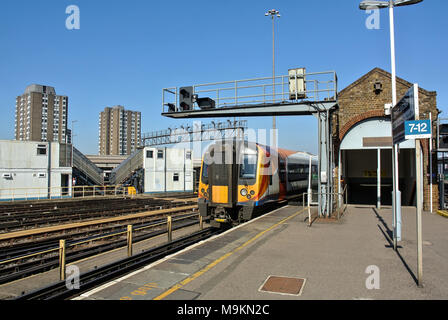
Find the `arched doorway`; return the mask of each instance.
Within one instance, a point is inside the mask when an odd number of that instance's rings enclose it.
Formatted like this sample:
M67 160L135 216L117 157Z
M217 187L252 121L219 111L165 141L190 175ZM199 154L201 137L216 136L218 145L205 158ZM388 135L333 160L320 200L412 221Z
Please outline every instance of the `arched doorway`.
M391 205L392 201L391 193L393 188L392 173L391 123L388 118L371 118L360 122L353 126L344 136L339 149L339 168L341 184L347 185L349 204ZM416 192L415 187L415 143L412 139L400 144L399 161L399 189L402 193L401 202L403 206L415 205Z

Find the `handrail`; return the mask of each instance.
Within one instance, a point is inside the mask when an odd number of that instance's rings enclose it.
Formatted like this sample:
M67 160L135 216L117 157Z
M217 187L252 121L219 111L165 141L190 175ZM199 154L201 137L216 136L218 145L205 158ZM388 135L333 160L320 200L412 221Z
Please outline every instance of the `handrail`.
M311 199L313 195L319 195L317 196L326 195L333 195L338 196L337 204L338 202L337 212L338 216L337 217L338 221L340 218L341 208L342 206L340 202L340 198L341 196L345 198L344 208L341 212L345 212L346 209L348 204L348 198L347 185L345 185L342 191L343 192L323 192L325 193L319 192L315 193L311 192L312 193L306 192L302 193L303 206L305 207L305 195L308 195L308 203L307 201L308 214L309 226L311 226L311 217L310 208L312 204L310 200L310 197Z
M74 147L73 148L73 166L87 175L94 183L101 184L104 182L103 179L103 171L99 168L90 160L87 157Z
M127 195L127 188L120 184L118 185L99 185L87 186L45 187L40 188L36 187L2 188L0 188L0 203L5 202L9 202L35 200L40 200L57 199L68 198L83 197L81 198L115 195Z
M113 183L122 183L134 172L139 169L143 167L143 161L144 163L143 154L144 149L138 149L125 160L118 166L111 171L110 180Z

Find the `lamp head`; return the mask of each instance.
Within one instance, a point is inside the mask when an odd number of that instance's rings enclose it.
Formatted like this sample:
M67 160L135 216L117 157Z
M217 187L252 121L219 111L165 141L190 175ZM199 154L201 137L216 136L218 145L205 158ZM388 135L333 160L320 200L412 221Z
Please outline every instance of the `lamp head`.
M367 0L364 0L359 4L359 8L362 10L366 10L374 8L386 8L390 6L390 1ZM391 2L394 7L397 6L403 6L415 4L422 2L424 0L396 0Z

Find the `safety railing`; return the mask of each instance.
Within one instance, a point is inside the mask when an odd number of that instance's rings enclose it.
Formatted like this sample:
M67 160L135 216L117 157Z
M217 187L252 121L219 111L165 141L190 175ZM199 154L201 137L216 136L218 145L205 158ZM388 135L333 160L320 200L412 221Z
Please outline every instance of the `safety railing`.
M86 176L95 184L103 184L104 182L103 175L103 171L99 168L83 154L80 151L73 147L73 166L75 167Z
M144 149L137 150L130 156L118 166L111 171L110 179L111 183L116 184L124 183L126 179L130 178L132 174L136 172L139 169L143 168L144 162L143 164L144 158L143 160L144 154L143 156Z
M59 260L59 270L60 280L65 280L66 270L66 255L69 248L87 244L91 244L94 242L110 238L126 235L127 242L126 246L127 250L127 254L129 257L133 255L133 238L134 232L166 225L166 230L168 243L172 241L173 225L174 222L190 219L195 217L199 217L199 227L202 231L204 227L203 217L197 213L193 213L177 218L173 218L170 214L167 218L165 222L161 222L138 227L134 227L133 225L127 225L126 230L114 232L83 240L73 242L68 245L67 240L59 240L59 245L52 248L24 255L7 259L0 261L0 266L42 255L54 252L58 252ZM74 260L69 263L73 264L77 261ZM108 251L114 250L113 248Z
M122 185L99 185L97 186L84 186L54 187L32 188L0 188L0 201L15 201L42 200L54 199L79 198L93 197L128 195L129 194L129 188Z
M302 195L303 205L305 208L305 203L308 211L308 226L311 226L313 220L311 218L311 207L319 204L317 203L312 203L312 198L315 194L319 199L323 195L333 197L338 199L335 201L331 201L333 207L331 212L336 212L337 220L340 220L341 214L345 213L348 203L348 197L347 186L344 186L342 192L336 193L338 192L322 193L304 192ZM305 202L305 196L307 196L307 201Z
M193 85L193 93L200 98L206 97L215 101L215 108L244 105L270 104L292 102L300 100L304 100L313 102L337 99L337 74L333 71L307 73L304 75L305 91L301 92L290 92L290 75L283 75L279 76L237 80L203 84ZM179 87L163 88L162 97L162 112L177 112L182 111L179 107Z

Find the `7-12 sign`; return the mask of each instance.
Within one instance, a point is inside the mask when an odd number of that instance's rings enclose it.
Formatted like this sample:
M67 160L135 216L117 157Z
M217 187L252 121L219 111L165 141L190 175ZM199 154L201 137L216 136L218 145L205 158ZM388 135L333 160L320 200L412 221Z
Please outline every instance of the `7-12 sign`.
M416 139L431 138L431 122L428 118L428 120L423 120L405 121L405 139Z

